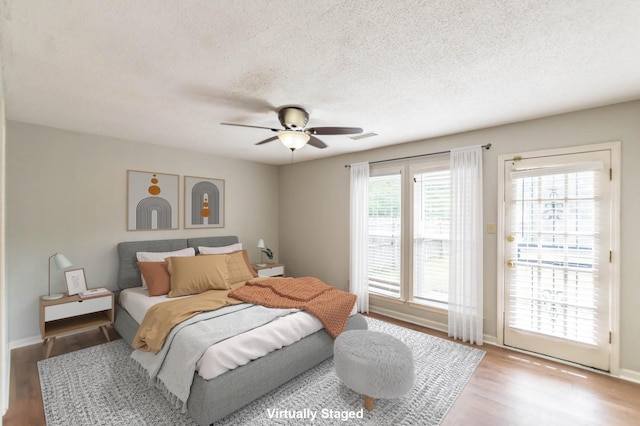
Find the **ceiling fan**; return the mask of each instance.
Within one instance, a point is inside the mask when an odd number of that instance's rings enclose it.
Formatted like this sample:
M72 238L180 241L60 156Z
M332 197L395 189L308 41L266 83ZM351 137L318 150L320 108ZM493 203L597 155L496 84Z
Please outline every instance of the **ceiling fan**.
M339 135L358 134L363 132L363 128L351 127L305 127L309 118L309 114L302 108L289 106L281 108L278 112L278 118L283 128L279 129L267 127L229 123L221 123L221 125L225 125L254 128L265 129L277 133L277 135L256 143L256 145L264 144L279 139L285 146L293 151L302 147L306 144L322 149L328 147L325 143L314 136L316 135Z

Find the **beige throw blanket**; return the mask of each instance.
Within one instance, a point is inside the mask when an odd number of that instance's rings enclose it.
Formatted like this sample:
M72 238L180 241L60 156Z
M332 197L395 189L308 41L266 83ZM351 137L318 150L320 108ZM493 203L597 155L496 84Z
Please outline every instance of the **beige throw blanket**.
M163 345L167 336L175 325L200 313L214 310L226 306L240 304L240 300L228 297L231 290L211 290L194 296L156 304L148 310L133 340L132 348L147 351L152 351L155 355L159 352Z
M343 331L349 316L356 301L356 296L332 287L313 277L304 277L300 278L274 278L266 280L251 280L245 285L230 292L228 296L247 302L273 308L295 308L305 310L318 318L331 336L335 338Z

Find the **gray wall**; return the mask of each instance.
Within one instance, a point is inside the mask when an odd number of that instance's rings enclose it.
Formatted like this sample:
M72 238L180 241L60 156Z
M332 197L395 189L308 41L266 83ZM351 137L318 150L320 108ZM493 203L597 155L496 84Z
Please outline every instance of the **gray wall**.
M5 203L5 129L6 125L5 116L4 93L2 70L1 62L0 64L0 417L3 416L8 408L9 394L9 368L10 357L9 348L7 304L7 294L5 282Z
M456 147L492 143L492 149L484 152L484 223L497 223L497 159L499 155L559 147L583 145L612 141L622 141L621 262L621 368L640 373L640 341L637 337L640 329L640 270L637 243L640 239L640 198L638 194L640 174L640 101L556 116L364 152L280 167L279 181L280 211L279 222L281 259L287 266L288 273L295 275L315 275L341 289L348 289L349 259L349 172L343 165L365 161L371 161L446 150ZM484 333L493 337L497 337L497 247L496 234L484 234ZM425 310L423 322L443 327L447 316ZM390 307L372 299L371 306Z
M38 296L47 293L47 258L58 251L64 254L73 262L75 268L85 268L88 287L116 288L117 259L116 244L121 241L223 235L238 235L253 261L259 260L259 252L255 247L259 238L263 238L278 257L278 167L173 149L13 122L9 122L7 127L6 256L9 311L9 338L14 346L35 341L39 338L39 317ZM126 215L127 169L180 175L180 229L165 231L127 231ZM183 224L184 214L183 179L184 175L225 179L226 220L224 228L185 230ZM52 292L66 290L63 273L52 266Z

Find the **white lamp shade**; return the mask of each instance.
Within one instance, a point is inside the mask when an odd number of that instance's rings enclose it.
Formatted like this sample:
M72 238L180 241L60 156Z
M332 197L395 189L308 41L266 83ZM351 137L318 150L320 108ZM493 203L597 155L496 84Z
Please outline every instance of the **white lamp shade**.
M60 253L56 253L53 257L54 262L58 270L59 269L63 269L72 266L72 264L69 259L64 256L64 255Z
M257 246L257 248L262 249L266 248L265 244L263 239L259 239Z
M43 300L54 300L59 299L63 297L63 293L57 293L51 294L51 259L53 259L55 265L58 270L70 267L72 264L68 258L61 253L57 253L48 257L48 295L43 296Z
M309 141L310 135L304 132L300 131L294 131L289 130L278 132L278 137L284 146L292 150L300 149Z

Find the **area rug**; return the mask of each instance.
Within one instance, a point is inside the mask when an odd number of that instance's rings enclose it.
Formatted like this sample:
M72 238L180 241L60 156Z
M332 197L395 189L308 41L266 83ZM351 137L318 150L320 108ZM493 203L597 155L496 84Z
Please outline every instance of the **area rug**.
M352 391L340 382L334 372L333 357L327 360L238 411L215 423L223 426L251 425L298 424L401 425L436 425L440 424L484 356L484 351L376 320L367 317L369 329L388 333L405 342L414 352L416 378L413 389L404 398L376 400L373 412L362 410L363 396ZM197 425L190 417L172 408L159 391L148 386L146 380L139 375L130 357L132 348L123 339L40 361L38 367L47 426L85 425Z

